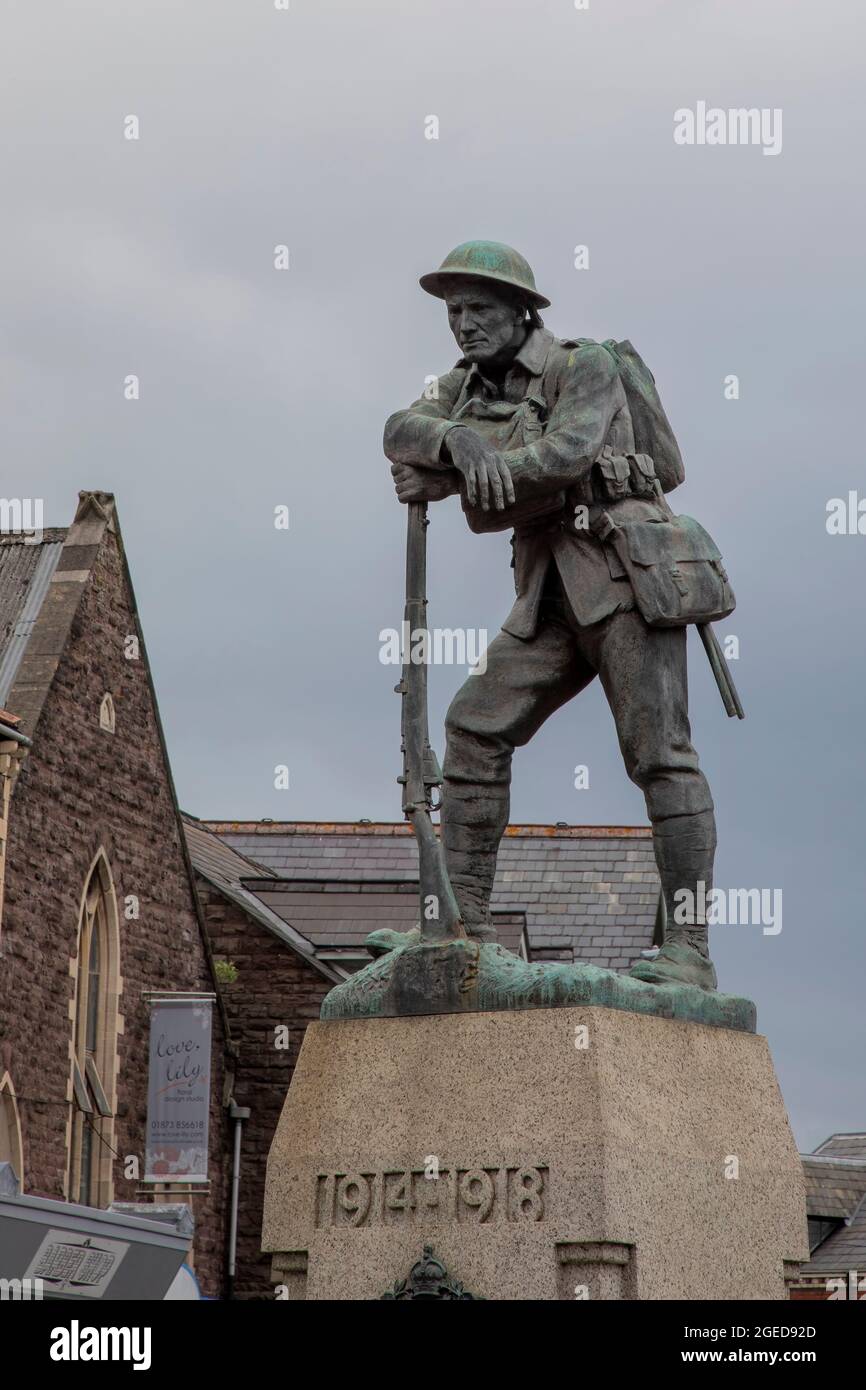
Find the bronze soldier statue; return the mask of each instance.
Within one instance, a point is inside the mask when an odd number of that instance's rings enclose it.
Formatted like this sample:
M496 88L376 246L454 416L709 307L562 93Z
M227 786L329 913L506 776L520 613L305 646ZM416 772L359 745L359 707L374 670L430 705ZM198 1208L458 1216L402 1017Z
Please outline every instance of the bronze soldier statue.
M650 983L682 982L713 991L717 984L700 907L711 889L716 836L712 798L692 745L687 706L686 623L704 624L733 610L733 599L718 551L697 522L673 516L664 496L683 481L682 461L651 378L631 345L554 338L538 314L550 302L537 291L532 270L521 254L497 242L468 242L452 251L439 269L419 281L426 292L443 299L462 357L437 383L437 391L389 417L383 441L401 503L436 501L459 493L469 525L475 533L511 528L517 600L486 655L486 669L469 677L448 710L441 825L447 868L467 933L480 942L496 940L489 909L499 843L508 821L512 757L553 713L599 676L613 715L628 776L644 791L669 925L657 959L636 964L631 974Z

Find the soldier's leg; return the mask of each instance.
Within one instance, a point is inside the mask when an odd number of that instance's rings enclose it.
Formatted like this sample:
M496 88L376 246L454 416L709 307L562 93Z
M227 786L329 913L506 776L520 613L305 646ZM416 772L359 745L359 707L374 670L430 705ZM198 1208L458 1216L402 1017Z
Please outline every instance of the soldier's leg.
M712 886L716 834L712 798L692 743L688 714L686 628L649 628L637 612L618 614L598 625L598 631L582 629L582 644L598 670L614 717L628 775L644 791L667 914L665 945L654 962L640 961L630 973L654 982L681 980L715 989L715 972L709 957L706 920L702 906Z
M525 745L545 720L594 678L595 673L580 654L569 626L557 618L542 616L536 636L527 642L501 632L486 651L486 671L470 676L453 700L446 719L447 745L443 767L442 834L449 874L470 936L493 941L497 936L490 922L489 905L500 839L508 822L512 755L516 747Z

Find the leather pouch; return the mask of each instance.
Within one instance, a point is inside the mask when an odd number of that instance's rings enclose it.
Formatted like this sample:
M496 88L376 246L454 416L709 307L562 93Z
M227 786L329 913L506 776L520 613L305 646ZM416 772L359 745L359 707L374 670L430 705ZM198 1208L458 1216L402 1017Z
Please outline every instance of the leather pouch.
M605 544L612 547L630 582L638 610L648 625L665 627L708 623L724 618L735 609L735 597L722 562L721 554L710 536L696 520L687 516L673 516L667 521L634 521L617 524L606 511L596 533Z
M648 454L632 454L627 456L630 465L631 483L631 491L634 496L643 497L655 496L658 491L655 468L653 460Z

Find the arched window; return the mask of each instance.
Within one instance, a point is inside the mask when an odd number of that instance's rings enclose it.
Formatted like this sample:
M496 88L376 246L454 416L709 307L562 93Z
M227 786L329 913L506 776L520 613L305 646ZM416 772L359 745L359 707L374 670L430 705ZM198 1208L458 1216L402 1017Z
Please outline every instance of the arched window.
M9 1073L5 1072L0 1079L0 1162L10 1162L18 1180L19 1191L23 1191L24 1183L22 1135L14 1088Z
M116 1049L118 1032L119 940L116 902L108 861L101 850L90 872L83 897L74 970L76 977L71 1086L72 1115L68 1193L71 1201L93 1206L108 1206L113 1196L112 1162L116 1095Z
M115 733L116 720L115 709L112 695L107 691L101 700L99 722L102 729L112 733Z

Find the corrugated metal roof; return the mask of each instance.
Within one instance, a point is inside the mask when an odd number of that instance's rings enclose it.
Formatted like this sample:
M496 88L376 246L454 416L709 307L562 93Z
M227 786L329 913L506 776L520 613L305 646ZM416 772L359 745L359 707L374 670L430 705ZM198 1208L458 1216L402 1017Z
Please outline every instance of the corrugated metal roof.
M652 943L659 887L649 827L594 827L510 826L501 845L491 907L496 912L524 912L531 955L570 957L612 969L627 970ZM232 848L267 866L268 871L288 880L325 880L337 886L349 883L418 882L417 844L407 824L204 822Z
M10 693L26 647L60 556L66 530L45 531L42 542L32 543L21 536L0 536L0 706L4 705Z

